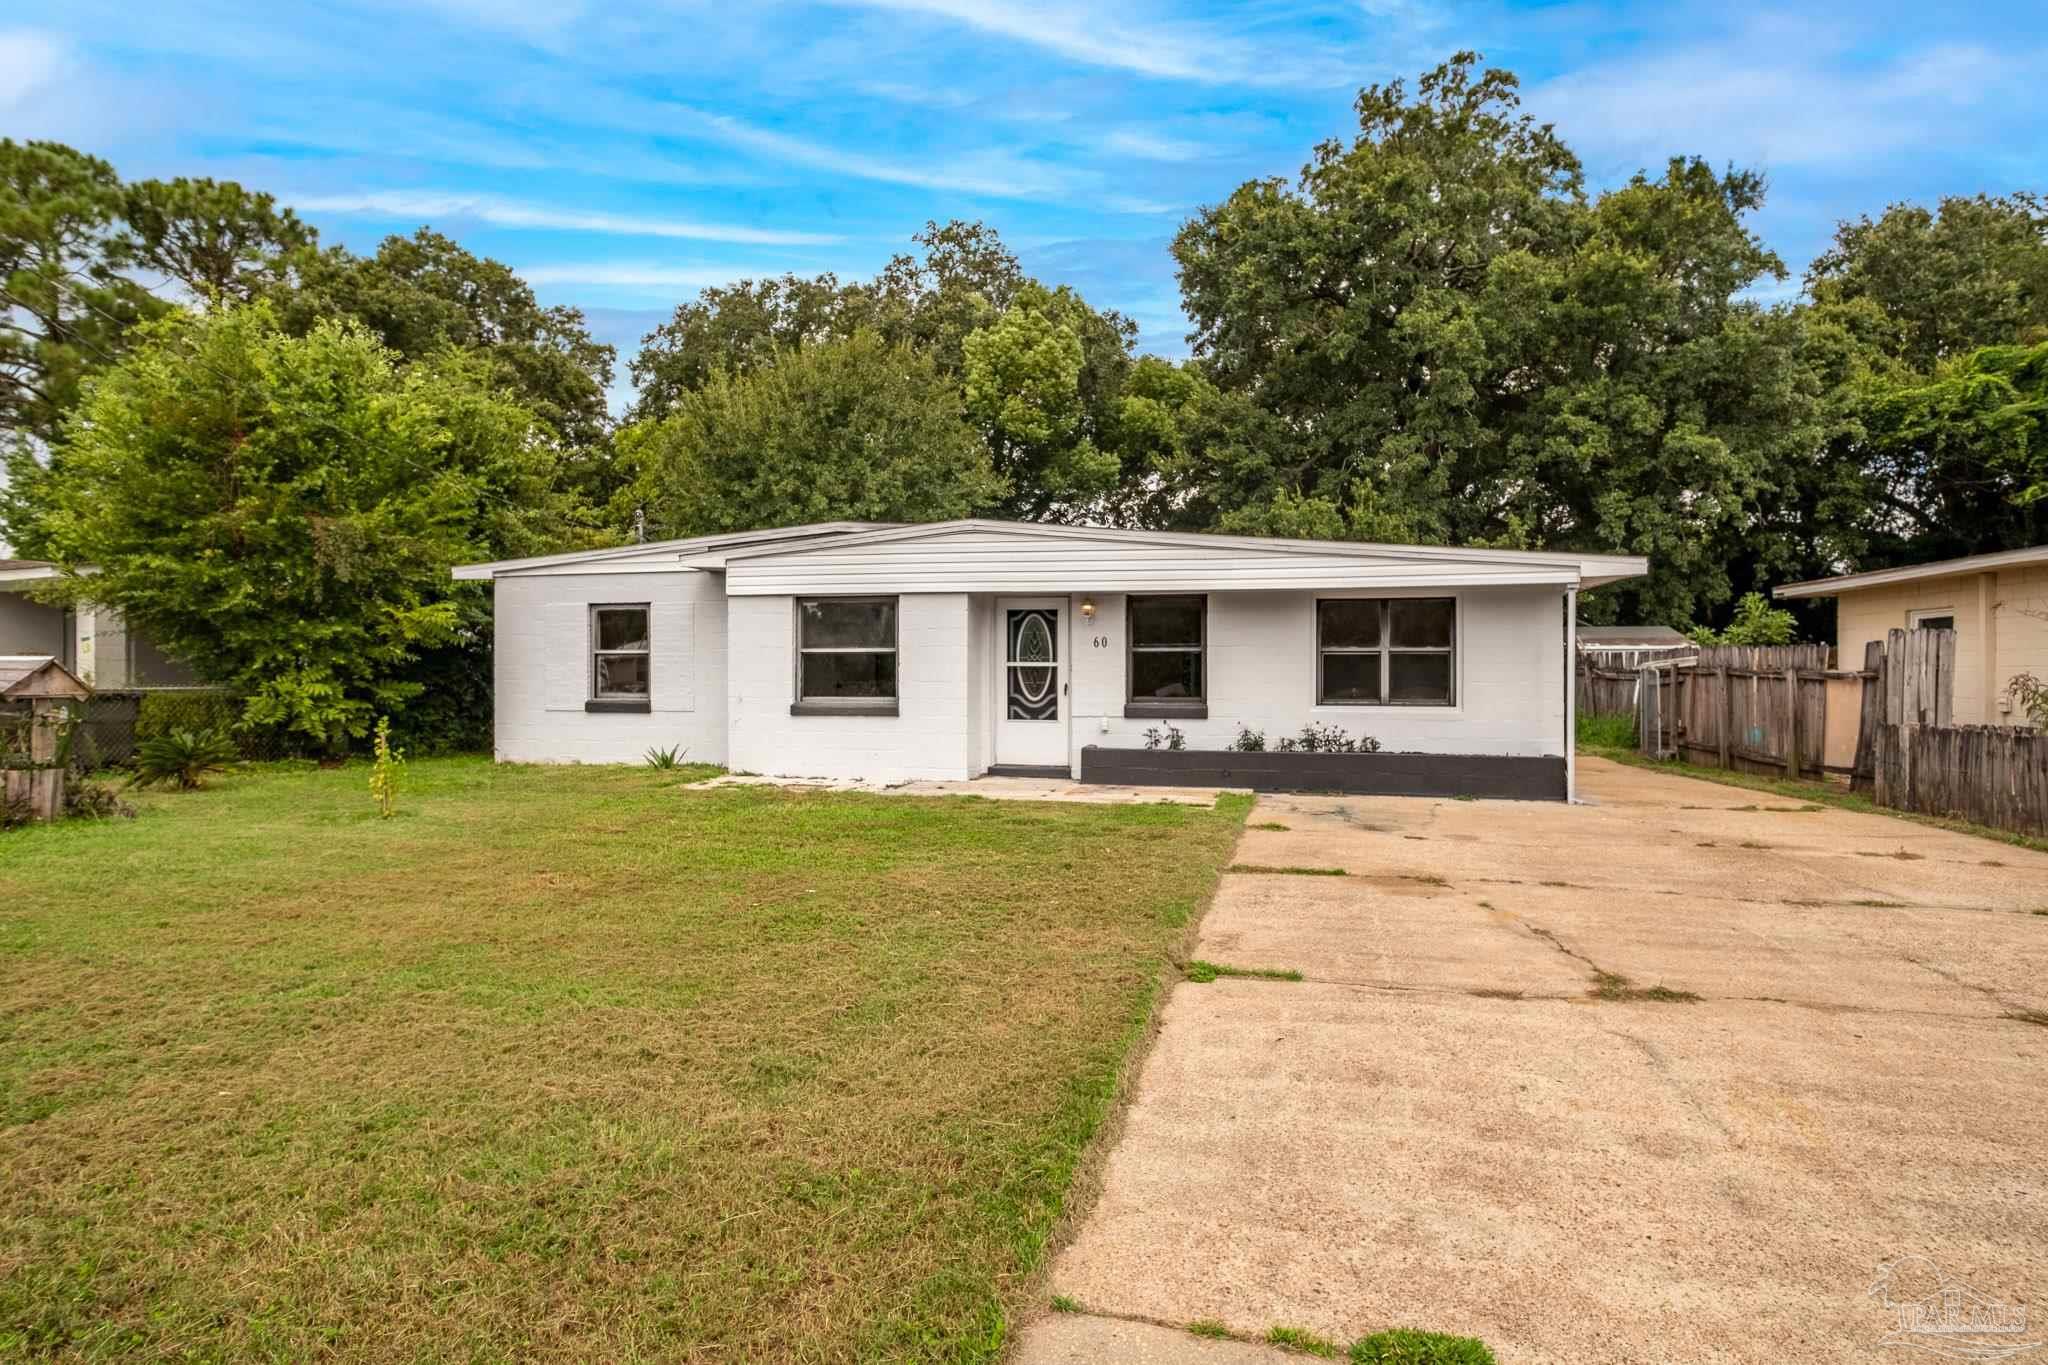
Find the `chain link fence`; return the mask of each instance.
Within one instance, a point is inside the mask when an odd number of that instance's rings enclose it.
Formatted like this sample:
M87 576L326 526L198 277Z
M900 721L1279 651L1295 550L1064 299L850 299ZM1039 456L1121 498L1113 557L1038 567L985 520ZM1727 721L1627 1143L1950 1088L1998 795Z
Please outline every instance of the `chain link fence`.
M137 746L146 739L176 730L192 731L219 730L227 734L247 760L271 760L298 756L303 751L276 733L248 732L233 728L241 713L241 699L229 691L200 687L157 687L97 691L78 706L69 754L71 770L81 773L132 765Z

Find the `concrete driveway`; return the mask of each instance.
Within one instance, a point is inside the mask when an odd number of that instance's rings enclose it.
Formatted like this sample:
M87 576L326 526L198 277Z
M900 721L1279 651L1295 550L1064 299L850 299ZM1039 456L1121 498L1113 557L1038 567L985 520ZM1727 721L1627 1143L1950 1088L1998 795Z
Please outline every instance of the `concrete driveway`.
M1818 810L1724 786L1587 760L1581 806L1357 798L1262 798L1237 855L1248 866L1343 869L1344 876L1233 872L1203 923L1197 956L1230 966L1300 970L1305 982L1229 978L1175 986L1092 1211L1051 1269L1051 1289L1085 1309L1026 1324L1018 1360L1252 1360L1268 1353L1147 1325L1214 1321L1249 1339L1286 1325L1342 1342L1394 1325L1479 1336L1507 1362L1866 1361L1921 1355L1879 1346L1903 1303L1955 1283L2032 1311L2032 1334L1990 1334L1994 1346L2048 1339L2048 856L1881 816Z

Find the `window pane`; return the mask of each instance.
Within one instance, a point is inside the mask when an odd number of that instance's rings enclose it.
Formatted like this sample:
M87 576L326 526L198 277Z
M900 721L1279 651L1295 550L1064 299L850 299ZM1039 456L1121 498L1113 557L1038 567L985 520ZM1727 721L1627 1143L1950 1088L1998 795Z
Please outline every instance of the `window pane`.
M1172 700L1196 700L1202 698L1200 651L1134 652L1131 657L1133 699Z
M1377 703L1380 699L1380 656L1377 652L1369 654L1327 654L1322 657L1323 674L1322 700L1334 703Z
M1199 647L1202 642L1203 615L1205 599L1199 596L1132 598L1129 605L1129 616L1132 644L1136 646L1180 646Z
M1447 704L1451 701L1452 659L1450 654L1395 654L1390 655L1389 670L1389 685L1392 702L1431 702Z
M1390 644L1395 647L1450 647L1453 639L1454 599L1394 599L1391 603Z
M596 610L596 649L601 650L646 650L648 646L648 611L644 608L615 608Z
M895 601L849 601L829 600L805 600L801 603L802 643L805 648L891 648L895 647L896 605Z
M1320 645L1325 648L1375 648L1379 645L1381 602L1375 599L1325 601L1318 604Z
M596 662L596 693L600 698L610 696L644 696L648 694L649 665L648 656L643 654L598 655Z
M830 653L803 655L801 661L802 697L806 700L895 698L897 694L897 656L893 653Z

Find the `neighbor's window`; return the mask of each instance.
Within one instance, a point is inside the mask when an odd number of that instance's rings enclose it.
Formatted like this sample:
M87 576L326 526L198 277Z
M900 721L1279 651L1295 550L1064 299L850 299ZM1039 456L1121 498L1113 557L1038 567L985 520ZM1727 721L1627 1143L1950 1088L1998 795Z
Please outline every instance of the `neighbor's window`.
M649 608L646 604L593 606L592 610L591 638L593 643L592 696L598 700L646 700L650 692Z
M896 699L898 686L897 600L893 598L826 598L798 600L798 694L800 701L821 702Z
M1455 599L1447 598L1329 599L1317 603L1319 705L1451 705L1454 700Z
M1204 698L1204 660L1206 597L1199 595L1170 596L1131 596L1127 605L1130 701L1158 703L1200 703Z

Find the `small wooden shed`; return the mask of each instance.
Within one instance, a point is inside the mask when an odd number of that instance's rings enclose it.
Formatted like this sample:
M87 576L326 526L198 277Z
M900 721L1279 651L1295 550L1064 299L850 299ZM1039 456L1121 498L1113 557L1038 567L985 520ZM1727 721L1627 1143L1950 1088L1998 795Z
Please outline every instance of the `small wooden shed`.
M65 767L64 741L73 704L90 697L92 689L49 655L0 656L0 717L6 721L4 753L0 753L0 764L4 764L4 797L11 804L26 798L33 819L50 820L62 810Z

